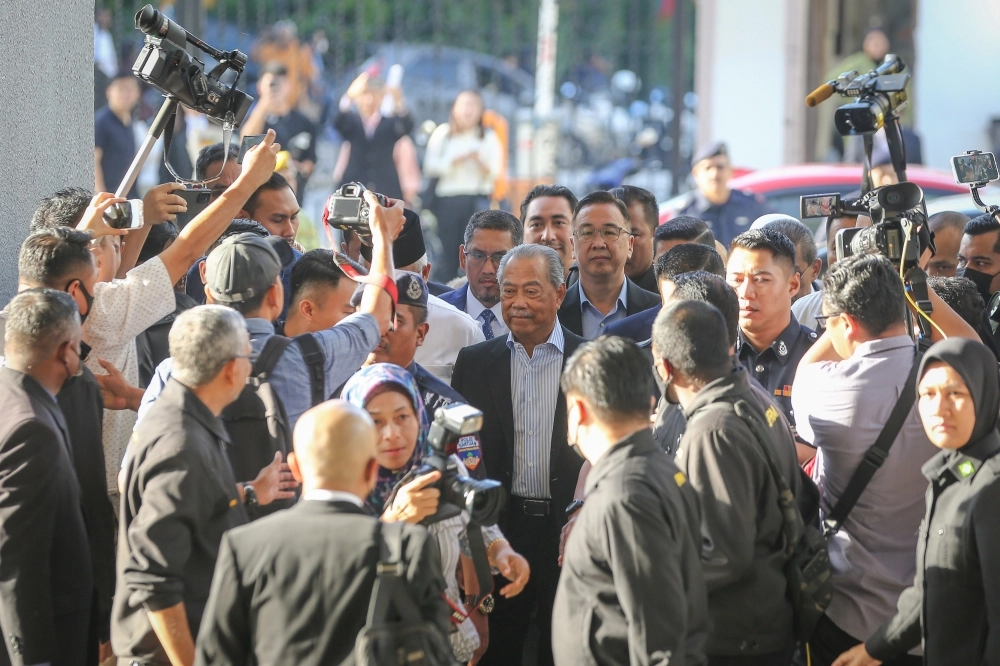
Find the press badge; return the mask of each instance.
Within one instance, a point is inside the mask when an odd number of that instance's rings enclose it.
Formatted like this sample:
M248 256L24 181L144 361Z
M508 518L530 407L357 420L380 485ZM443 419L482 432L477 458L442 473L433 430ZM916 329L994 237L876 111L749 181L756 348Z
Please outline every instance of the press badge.
M481 449L479 440L477 435L468 435L460 439L457 444L456 450L456 454L468 470L472 471L476 469L481 462Z

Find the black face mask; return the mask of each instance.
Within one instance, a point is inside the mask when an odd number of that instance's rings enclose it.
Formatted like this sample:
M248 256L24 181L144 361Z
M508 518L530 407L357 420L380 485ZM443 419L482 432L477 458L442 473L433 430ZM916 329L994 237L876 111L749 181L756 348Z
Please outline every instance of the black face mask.
M985 303L989 303L992 294L991 287L993 280L1000 272L992 275L973 269L968 267L958 270L956 274L959 277L965 277L974 283L979 293L982 297Z
M87 309L86 313L80 313L81 326L85 322L91 311L94 297L87 289L82 281L82 280L77 279L68 282L64 290L68 292L70 286L74 281L77 282L87 305Z

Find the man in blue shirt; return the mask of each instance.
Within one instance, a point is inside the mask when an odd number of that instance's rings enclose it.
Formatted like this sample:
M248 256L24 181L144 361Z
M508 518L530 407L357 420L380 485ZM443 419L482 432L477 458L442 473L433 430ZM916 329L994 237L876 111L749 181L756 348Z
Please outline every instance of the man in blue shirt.
M124 177L136 153L136 145L132 122L132 114L139 101L140 92L138 82L133 74L115 76L106 89L108 104L95 113L95 192L114 192ZM128 198L137 198L134 184L127 194Z

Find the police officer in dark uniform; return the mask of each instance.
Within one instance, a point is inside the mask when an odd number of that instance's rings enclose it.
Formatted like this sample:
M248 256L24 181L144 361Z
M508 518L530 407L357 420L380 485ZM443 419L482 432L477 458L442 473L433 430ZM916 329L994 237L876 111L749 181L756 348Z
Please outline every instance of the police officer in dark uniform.
M695 217L706 222L717 240L727 247L732 239L749 228L752 222L762 215L771 212L762 197L729 188L728 183L732 176L732 169L726 145L722 142L714 142L697 151L692 158L692 175L698 188L690 192L687 202L674 214Z
M395 328L383 335L373 354L375 362L395 364L408 370L413 377L429 414L432 418L437 409L451 404L467 402L458 392L429 372L414 360L415 352L429 333L430 328L427 319L428 285L418 274L397 270L396 286L399 294ZM474 478L485 478L479 439L475 434L460 439L457 446L457 454Z
M817 333L797 322L791 312L791 303L800 286L800 277L795 266L795 247L787 237L775 230L766 228L743 232L732 241L726 280L736 292L739 303L739 331L736 347L737 358L763 387L782 410L790 423L794 425L791 404L792 384L800 359L817 338Z

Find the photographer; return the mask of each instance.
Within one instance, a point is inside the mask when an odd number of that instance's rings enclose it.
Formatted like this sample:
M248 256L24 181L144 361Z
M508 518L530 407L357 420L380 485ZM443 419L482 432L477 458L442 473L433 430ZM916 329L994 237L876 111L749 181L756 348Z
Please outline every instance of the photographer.
M376 486L367 499L369 506L387 522L401 521L416 524L438 512L440 490L430 487L442 477L440 472L414 476L428 453L427 436L431 424L413 377L404 369L386 362L365 367L347 382L343 394L346 401L368 411L374 420L378 435L375 457L379 464ZM460 597L456 573L460 553L464 559L468 557L462 538L469 521L469 515L464 512L459 516L434 523L429 528L439 544L448 601L459 616L463 617L450 637L455 658L465 664L484 651L487 638L485 618L478 611L488 612L491 603L484 599L478 608L465 607L468 597L479 591L466 587L466 600ZM497 526L482 527L483 537L491 565L512 582L499 591L506 599L520 594L529 579L530 571L527 561L513 550ZM459 475L466 476L465 467L456 459Z
M915 344L907 332L904 287L897 268L886 258L875 254L841 258L824 277L823 314L817 318L826 331L803 357L798 367L792 401L800 438L818 449L813 475L821 492L821 509L827 517L843 495L849 481L888 420L915 362ZM813 664L829 666L839 654L859 643L893 615L900 593L912 583L915 570L913 556L918 540L918 528L924 512L923 489L926 485L920 469L936 451L923 431L915 410L911 410L899 429L889 453L830 542L833 566L833 597L810 642ZM935 340L943 334L978 340L976 332L928 288L935 324ZM888 664L921 663L919 658L902 656Z

